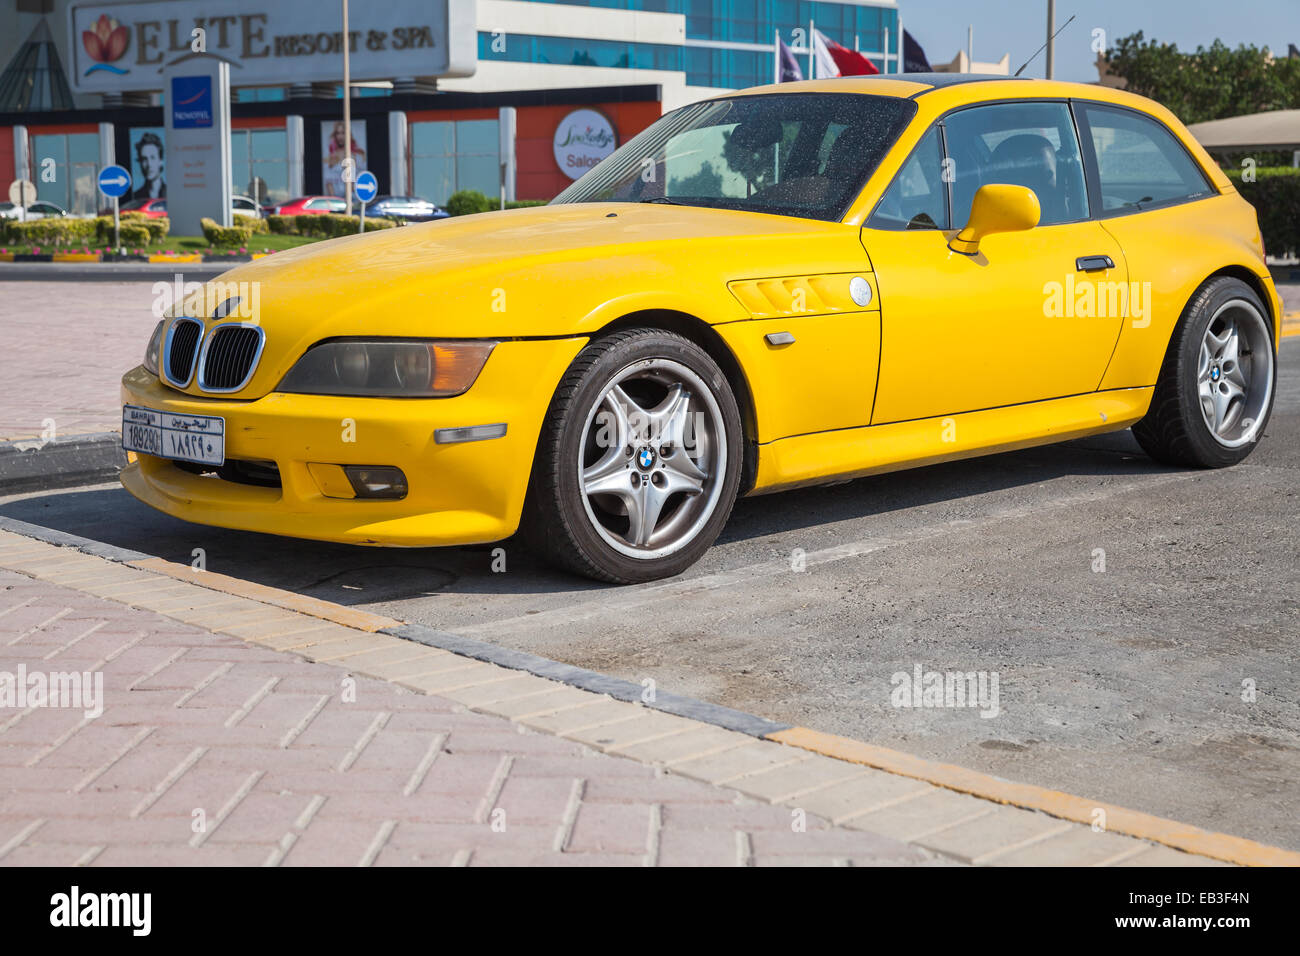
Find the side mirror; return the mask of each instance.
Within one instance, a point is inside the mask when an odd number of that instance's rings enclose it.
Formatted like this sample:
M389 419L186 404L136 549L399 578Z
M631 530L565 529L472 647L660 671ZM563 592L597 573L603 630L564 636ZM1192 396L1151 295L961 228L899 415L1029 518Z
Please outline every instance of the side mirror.
M1027 230L1037 226L1041 213L1040 203L1032 190L1023 186L1004 184L989 184L981 187L974 196L969 220L966 225L949 243L949 248L962 254L973 255L978 252L980 241L989 234Z

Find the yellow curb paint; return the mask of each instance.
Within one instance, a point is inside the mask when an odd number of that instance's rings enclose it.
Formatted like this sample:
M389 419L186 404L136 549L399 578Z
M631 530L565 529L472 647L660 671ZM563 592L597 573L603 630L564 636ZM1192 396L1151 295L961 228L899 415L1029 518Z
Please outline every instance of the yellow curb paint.
M53 255L52 261L57 262L100 262L100 253L57 253Z
M932 761L907 753L801 727L767 734L766 739L918 780L990 801L1040 811L1055 817L1091 826L1094 822L1094 812L1099 809L1105 812L1105 830L1158 843L1190 853L1248 866L1300 866L1300 853L1225 834L1202 830L1191 825L1033 785L1016 783L953 765Z
M190 584L214 590L329 621L360 631L375 632L387 627L398 627L404 622L362 611L210 571L198 571L189 566L154 557L145 560L126 562L128 566L163 574Z
M1300 335L1300 310L1283 314L1282 321L1281 336L1286 337L1296 335Z
M202 262L202 258L201 254L182 254L178 255L158 254L151 254L148 258L149 263L191 263Z
M14 253L0 253L0 261L13 262L14 258Z

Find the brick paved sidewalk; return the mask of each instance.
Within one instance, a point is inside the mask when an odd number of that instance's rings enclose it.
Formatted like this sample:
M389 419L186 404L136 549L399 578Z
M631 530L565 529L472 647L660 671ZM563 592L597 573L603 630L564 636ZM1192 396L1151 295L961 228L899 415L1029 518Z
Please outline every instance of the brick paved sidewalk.
M58 438L120 430L119 382L123 373L141 362L149 335L157 320L151 312L153 282L141 280L127 282L9 281L0 292L0 323L5 342L0 351L0 441L32 439L46 432L45 420L53 419ZM158 282L171 278L160 274Z
M923 863L935 856L899 841L809 818L806 832L794 832L791 811L745 798L735 791L675 776L480 713L440 696L419 694L325 664L315 664L61 586L0 570L0 670L103 672L104 714L87 720L80 709L0 709L0 862L11 865L441 864L648 864Z
M1217 860L980 797L632 703L382 632L399 622L152 558L128 564L0 530L0 594L0 864L772 864L1224 865ZM88 672L103 677L102 714L94 715L96 700L59 708L3 698L21 668L30 674Z

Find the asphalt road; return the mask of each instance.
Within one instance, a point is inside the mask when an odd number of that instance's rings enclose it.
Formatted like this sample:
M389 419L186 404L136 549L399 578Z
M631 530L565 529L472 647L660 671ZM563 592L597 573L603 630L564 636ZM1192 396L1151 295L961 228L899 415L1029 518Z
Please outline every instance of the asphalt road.
M492 548L383 550L317 544L189 525L153 512L109 485L0 501L0 513L188 563L194 548L204 548L209 569L438 627L774 718L1300 850L1300 560L1300 336L1283 340L1280 393L1267 434L1246 464L1220 472L1183 471L1155 466L1126 433L740 502L718 545L681 580L616 589L549 572L513 542L504 543L506 570L494 573ZM980 708L894 707L892 675L922 670L997 673L998 714L984 718ZM806 570L794 571L798 548Z

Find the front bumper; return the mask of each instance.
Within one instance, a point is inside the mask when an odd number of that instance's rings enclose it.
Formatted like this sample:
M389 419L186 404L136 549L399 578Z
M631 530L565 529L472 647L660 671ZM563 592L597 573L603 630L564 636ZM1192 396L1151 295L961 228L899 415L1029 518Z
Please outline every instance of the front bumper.
M296 537L348 543L403 546L461 545L502 540L517 530L540 427L558 381L587 339L504 341L497 346L474 385L463 396L437 399L362 398L273 393L252 401L195 397L167 388L141 366L122 377L121 401L165 412L219 416L225 419L225 460L270 461L278 466L280 487L254 485L186 471L168 459L135 454L120 476L124 487L139 500L167 514L196 523ZM401 500L329 498L308 466L312 463L397 466L405 473L410 490ZM453 444L436 444L434 430L503 422L509 427L502 438Z

